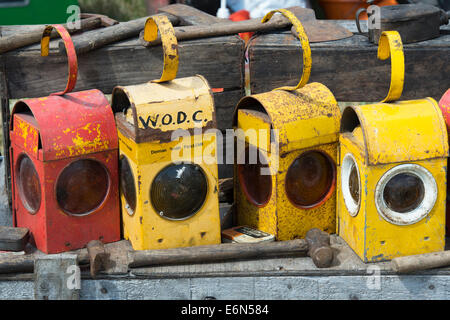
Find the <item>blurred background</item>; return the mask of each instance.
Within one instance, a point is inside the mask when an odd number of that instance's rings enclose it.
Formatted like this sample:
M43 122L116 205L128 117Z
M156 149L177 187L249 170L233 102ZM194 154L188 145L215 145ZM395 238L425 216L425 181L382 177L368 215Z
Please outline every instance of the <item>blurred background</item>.
M313 8L316 12L317 17L323 19L354 19L356 11L360 8L368 6L367 0L226 0L228 9L233 13L242 10L248 11L251 18L256 18L264 16L267 12L273 9L292 6L299 6ZM193 6L211 14L215 16L221 4L221 0L116 0L78 0L83 12L100 12L105 14L120 21L129 20L157 12L157 8L170 4L177 3L182 3ZM372 0L372 4L381 5L379 6L413 3L425 3L440 6L445 9L450 11L450 0Z
M155 13L159 7L177 3L182 3L193 6L211 14L216 15L221 4L221 0L0 0L0 25L24 24L64 23L72 13L66 11L70 5L80 5L82 13L100 13L120 21L126 21ZM261 17L270 10L284 7L295 6L309 7L315 10L318 19L354 19L356 11L360 8L368 6L367 0L227 0L226 5L231 14L238 12L241 18L256 18ZM380 6L410 3L427 3L450 10L450 0L372 0L372 3Z

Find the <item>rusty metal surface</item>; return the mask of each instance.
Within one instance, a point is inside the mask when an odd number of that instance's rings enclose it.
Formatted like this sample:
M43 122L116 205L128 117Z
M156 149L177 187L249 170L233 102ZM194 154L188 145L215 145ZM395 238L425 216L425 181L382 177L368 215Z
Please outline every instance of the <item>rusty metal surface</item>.
M49 161L67 158L119 148L112 110L105 96L98 89L79 92L70 93L63 96L52 96L19 101L15 106L12 112L12 119L10 127L16 140L29 148L30 144L23 144L26 140L30 143L30 139L34 140L34 152L37 152L38 142L41 142L42 153L38 156L41 161ZM14 124L14 114L31 112L36 122L36 127L20 128L22 122ZM39 138L35 135L39 129Z
M406 4L399 6L386 6L379 8L379 20L380 26L377 28L370 28L368 34L369 40L374 43L378 43L381 34L385 31L398 31L400 34L404 43L410 43L419 42L439 37L440 33L440 26L448 23L448 18L445 12L437 7L432 5L420 4ZM359 29L359 21L357 17L357 24Z
M166 83L146 83L134 86L116 87L113 92L112 99L112 107L116 114L117 124L125 136L139 143L153 141L170 142L172 131L178 129L182 129L193 132L194 128L204 130L216 128L216 120L214 102L208 82L200 75L193 77L176 79ZM197 120L201 114L201 126L196 126ZM211 105L212 108L206 107Z
M259 109L264 112L269 116L272 128L279 131L279 138L280 154L302 148L307 148L317 145L331 143L337 141L338 137L340 121L340 110L334 97L327 87L319 83L310 83L304 87L290 93L282 90L277 90L270 92L244 97L236 107L234 113L234 125L237 125L237 111L240 109Z
M445 242L445 217L446 179L448 148L448 140L444 120L437 104L432 98L426 98L421 100L405 101L348 107L343 111L340 141L340 155L341 167L338 173L338 233L360 257L365 262L387 261L396 257L419 254L443 250ZM425 194L422 203L405 212L396 212L393 206L389 207L385 202L392 199L391 195L386 195L387 185L399 174L408 173L422 181ZM350 155L354 158L359 171L360 187L360 204L355 213L350 213L345 190L347 181L343 179L345 158ZM401 192L401 188L397 188L394 192Z
M240 129L278 129L279 136L275 135L273 143L279 143L279 154L274 153L261 144L269 139L258 139L255 146L262 150L268 151L268 163L274 175L268 176L266 184L271 184L273 192L268 200L262 205L254 205L248 198L239 175L239 166L235 166L235 194L238 224L251 226L261 230L275 235L278 240L286 240L304 237L307 231L313 228L319 228L329 233L335 232L336 224L335 210L336 206L336 165L338 157L337 146L340 118L340 111L332 93L324 85L317 83L312 83L294 91L274 90L274 91L243 98L236 108L234 115L235 126ZM318 202L303 208L290 200L286 191L286 177L290 168L296 161L309 152L321 154L330 159L334 179L326 193ZM247 144L256 143L246 139ZM257 183L256 176L252 183Z
M106 243L120 240L120 216L118 186L118 138L112 110L105 96L98 90L67 93L75 87L77 69L77 62L70 36L62 30L63 26L56 26L68 48L69 68L69 79L65 90L47 97L23 100L17 102L12 112L10 126L13 199L16 226L30 228L31 239L38 249L46 253L59 253L84 247L91 240L100 239ZM22 179L21 174L21 165L25 158L29 162L28 171L37 173L33 179ZM45 29L42 45L42 52L44 56L48 53L48 35L51 28ZM25 194L24 189L30 190Z
M377 165L408 161L415 161L438 158L447 157L449 152L447 138L446 126L436 101L431 98L421 100L401 101L389 104L375 104L350 107L356 113L361 125L366 161L367 165Z
M443 96L440 100L439 102L439 106L443 115L447 128L447 133L450 134L450 88ZM450 234L450 199L447 199L446 212L446 222L447 234ZM448 191L450 187L448 183L448 179L449 175L447 175L447 189ZM447 167L448 169L448 165L447 163Z
M150 18L145 29L150 38L156 37L158 28L163 36L164 66L161 79L138 85L113 88L112 108L117 115L120 153L120 159L128 163L133 179L129 179L129 185L121 187L124 238L129 240L135 250L160 249L195 246L220 243L220 220L218 196L218 173L216 147L216 131L205 132L207 128L215 127L215 110L212 92L206 79L199 75L192 77L175 79L178 68L178 48L173 29L168 21L159 24ZM181 212L182 204L178 207L175 203L185 197L189 197L189 190L204 196L186 209L187 213ZM131 205L127 201L125 194L130 197L133 188L137 191ZM183 135L172 139L172 134L183 131ZM188 168L192 169L198 179L194 179ZM131 192L124 192L124 188L128 188ZM194 135L186 136L187 132ZM177 172L175 179L173 172Z
M159 80L153 80L153 82L161 83L175 79L177 74L179 61L178 48L178 44L172 24L166 16L158 15L157 16L151 17L147 19L144 30L144 40L150 42L156 40L158 36L158 30L160 35L162 43L164 55L164 65L161 77Z

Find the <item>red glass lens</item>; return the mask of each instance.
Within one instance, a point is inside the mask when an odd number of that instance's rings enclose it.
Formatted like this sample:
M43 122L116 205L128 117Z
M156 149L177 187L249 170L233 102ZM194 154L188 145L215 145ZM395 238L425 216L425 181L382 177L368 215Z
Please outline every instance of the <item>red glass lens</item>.
M41 189L39 179L39 177L32 161L27 155L23 155L20 160L18 172L18 180L19 194L22 202L25 207L30 213L34 214L39 210L41 202Z
M109 179L107 171L102 164L97 161L86 159L73 162L63 170L58 179L56 189L56 195L59 206L66 212L73 215L84 215L93 211L99 207L106 197L109 187Z
M287 195L291 202L295 205L301 207L313 207L322 201L329 193L334 185L335 177L335 169L334 164L329 157L321 152L315 151L310 151L304 153L294 160L294 161L289 168L286 177L286 182L285 186Z
M264 157L258 149L252 146L248 146L245 151L245 160L244 164L238 164L238 175L241 186L249 202L257 206L261 207L265 205L269 202L272 192L272 175L262 174L261 175L262 169L270 170L267 163L263 157Z

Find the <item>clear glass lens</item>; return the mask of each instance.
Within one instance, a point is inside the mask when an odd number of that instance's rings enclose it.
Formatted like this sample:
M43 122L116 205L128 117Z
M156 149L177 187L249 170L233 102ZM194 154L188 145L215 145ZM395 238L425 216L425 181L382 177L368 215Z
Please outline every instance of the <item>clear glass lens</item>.
M401 213L407 213L417 208L423 201L425 193L425 189L423 181L416 175L409 173L402 173L391 178L384 188L383 195L386 205L393 211Z
M349 181L349 188L350 194L353 199L355 203L359 203L360 199L360 186L357 169L356 165L353 162L350 170Z
M122 157L119 164L120 168L120 188L123 195L130 210L131 210L131 214L135 212L136 206L136 192L135 183L133 175L132 170L126 157Z
M157 175L152 183L150 193L151 201L156 212L163 217L176 220L185 219L195 214L203 205L206 200L208 189L208 183L207 178L200 166L193 164L181 164L168 166Z

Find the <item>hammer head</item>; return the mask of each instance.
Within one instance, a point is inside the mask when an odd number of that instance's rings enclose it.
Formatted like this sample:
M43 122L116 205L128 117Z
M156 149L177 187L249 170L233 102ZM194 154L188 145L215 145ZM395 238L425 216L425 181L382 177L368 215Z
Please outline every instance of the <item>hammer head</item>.
M331 266L334 256L333 250L330 245L330 235L319 229L315 228L308 231L305 237L309 247L308 254L312 259L315 265L319 268L327 268Z
M332 41L347 38L353 36L353 33L341 26L331 22L324 20L317 20L313 9L303 8L298 6L286 8L290 11L299 19L303 26L310 42L317 42ZM291 31L298 39L298 35L294 27L292 27Z

